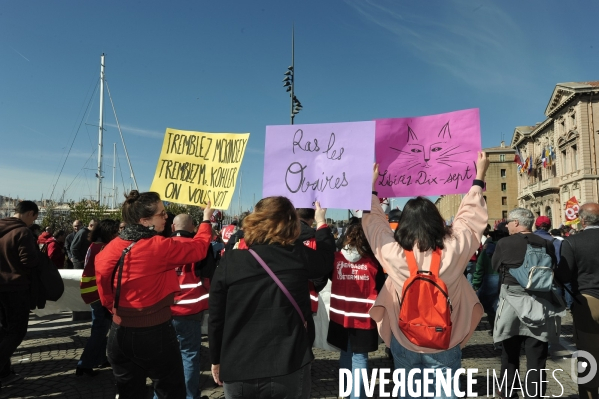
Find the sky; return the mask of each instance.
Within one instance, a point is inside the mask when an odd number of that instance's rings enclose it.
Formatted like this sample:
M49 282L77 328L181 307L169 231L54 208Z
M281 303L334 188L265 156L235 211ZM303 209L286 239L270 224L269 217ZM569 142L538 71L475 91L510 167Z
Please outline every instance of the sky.
M248 208L262 195L265 126L289 124L290 99L283 86L283 75L291 61L291 30L295 29L295 92L303 106L294 123L342 122L428 115L470 108L480 108L483 147L499 146L502 139L509 145L515 127L540 122L556 83L599 80L596 19L599 3L591 0L557 1L439 1L350 0L178 1L38 1L2 0L0 8L0 195L31 199L67 199L96 198L100 55L105 52L106 79L140 190L147 191L151 185L166 128L210 132L251 133L237 185L231 212ZM113 143L117 143L116 185L119 199L132 183L109 97L105 91L104 194L112 195ZM328 213L336 219L348 212L339 210Z

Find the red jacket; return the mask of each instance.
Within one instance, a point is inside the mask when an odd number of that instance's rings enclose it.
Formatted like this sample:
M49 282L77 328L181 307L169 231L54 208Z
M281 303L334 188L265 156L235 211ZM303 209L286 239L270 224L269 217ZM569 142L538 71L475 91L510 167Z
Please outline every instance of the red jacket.
M48 245L48 249L47 253L49 257L57 268L61 269L64 267L65 255L63 251L64 249L64 243L56 240L53 236L49 241L47 241Z
M373 329L377 326L368 313L377 298L376 281L378 266L371 257L362 257L354 262L347 260L343 253L345 249L340 252L336 252L332 281L330 303L330 320L346 328Z
M196 314L208 309L209 287L209 280L195 275L194 267L196 263L188 263L186 264L177 266L176 271L179 280L180 292L176 295L174 300L175 304L171 306L171 311L174 316L186 316ZM173 236L172 239L178 241L187 242L192 241L192 238L181 236ZM206 255L205 253L204 256L196 261L201 261Z
M167 296L180 290L179 283L175 269L178 265L194 262L206 256L211 237L211 223L201 223L197 233L193 239L185 242L159 236L139 240L125 257L123 269L119 307L133 308L137 309L155 305ZM96 257L95 263L97 284L102 305L113 312L114 296L113 290L116 286L116 277L113 284L112 277L113 271L125 248L132 243L117 237L108 244Z
M37 243L40 244L49 243L52 238L53 238L52 234L49 233L44 231L39 237L38 236Z

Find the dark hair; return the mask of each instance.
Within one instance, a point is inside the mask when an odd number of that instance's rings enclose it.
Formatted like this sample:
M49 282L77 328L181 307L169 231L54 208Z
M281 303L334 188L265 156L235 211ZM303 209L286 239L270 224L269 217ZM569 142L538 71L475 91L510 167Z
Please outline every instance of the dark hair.
M353 216L349 219L348 224L349 225L360 223L360 221L361 219L357 217Z
M122 206L122 212L123 220L128 224L139 224L140 219L152 217L155 213L157 208L157 203L161 201L160 195L155 192L145 192L140 194L137 190L132 190L126 198L126 199Z
M23 214L28 212L33 210L33 214L36 215L39 213L39 209L37 205L32 201L24 200L20 202L15 206L15 213L19 214Z
M41 233L41 227L37 224L31 224L33 225L29 226L30 231L34 232L36 231L40 231Z
M53 237L56 239L66 234L64 230L59 230L55 232L54 231Z
M491 230L491 228L489 224L488 223L483 233L484 236L488 236Z
M423 197L419 196L411 199L405 204L399 224L398 228L395 232L395 238L402 248L408 250L412 250L416 244L421 252L425 252L429 250L444 249L443 239L452 235L452 230L450 226L446 226L445 221L435 206L433 202Z
M297 212L300 219L306 220L310 220L315 218L315 209L311 208L297 208Z
M119 223L115 220L111 219L104 219L99 222L95 229L91 232L90 237L90 242L96 242L100 241L104 243L108 243L117 235L119 227Z
M239 227L243 228L243 224L245 219L251 213L248 211L244 211L246 212L241 213L239 220Z
M300 231L300 222L296 211L289 199L281 196L275 197L268 197L261 200L255 205L254 212L245 217L244 222L244 238L248 246L254 244L262 244L277 243L283 245L291 245L299 237Z
M551 229L549 233L553 236L554 236L558 237L557 236L561 237L562 235L562 234L561 230L557 229Z
M174 221L174 219L176 215L170 212L167 212L167 218L165 224L164 230L160 233L158 234L166 238L171 237L171 236L173 232L172 229L172 225ZM193 219L192 222L193 224Z
M399 222L400 219L402 214L402 211L398 209L394 209L389 212L388 219L389 222Z
M355 223L349 226L344 237L343 246L347 246L354 247L362 257L367 256L373 256L371 248L366 238L361 222Z

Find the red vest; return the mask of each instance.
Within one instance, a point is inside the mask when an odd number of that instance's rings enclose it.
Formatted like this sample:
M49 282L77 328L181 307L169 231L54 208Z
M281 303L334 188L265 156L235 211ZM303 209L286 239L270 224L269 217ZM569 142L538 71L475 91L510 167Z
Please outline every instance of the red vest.
M317 313L318 309L318 302L319 298L318 294L315 289L314 285L310 280L309 285L310 301L312 314L313 313ZM316 242L315 238L311 238L303 242L306 247L316 250Z
M373 329L377 326L368 313L375 302L377 295L375 278L378 268L374 260L369 257L364 257L354 263L347 260L341 252L336 252L332 280L330 303L330 320L346 328Z
M80 283L80 292L83 300L87 305L100 299L97 286L95 272L95 256L103 249L106 244L102 243L92 243L87 251L84 266Z
M194 272L194 263L182 265L176 268L178 278L181 291L175 294L174 305L170 305L173 316L185 316L199 313L208 309L209 287L209 282L207 278L203 281L201 277L197 277ZM183 241L191 240L191 238L176 236L171 239Z

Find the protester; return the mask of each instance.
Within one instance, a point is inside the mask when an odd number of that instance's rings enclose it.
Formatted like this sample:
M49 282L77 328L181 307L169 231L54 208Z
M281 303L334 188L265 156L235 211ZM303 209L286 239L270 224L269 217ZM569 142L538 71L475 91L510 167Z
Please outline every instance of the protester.
M558 342L561 322L561 316L565 316L565 307L554 292L530 291L521 286L509 270L520 267L523 263L529 246L535 248L544 248L555 266L555 248L551 242L531 232L534 219L532 211L522 208L516 208L508 213L507 226L510 236L498 241L492 260L493 269L499 272L501 283L500 298L493 337L495 342L502 342L501 377L507 376L506 384L499 393L502 398L518 398L518 393L512 388L525 389L529 398L542 398L547 388L546 365L548 350L548 342ZM519 369L521 347L523 344L527 362L527 372L525 382L521 388L514 378Z
M315 220L315 210L312 208L298 208L297 211L300 222L301 231L298 240L311 249L316 249L318 243L316 239L315 229L311 228ZM311 308L313 317L307 318L308 326L308 331L310 339L310 347L312 347L316 337L314 317L317 314L319 301L319 295L318 293L324 289L328 281L329 277L325 275L319 278L310 280L308 284L309 290Z
M64 268L65 260L65 254L64 245L66 234L64 230L59 230L53 233L53 237L47 241L47 255L52 261L56 268L60 269Z
M119 225L119 233L123 231L125 229L126 225L126 223L124 222L120 222Z
M33 235L37 243L38 238L41 234L41 227L37 224L32 224L29 228Z
M596 247L599 240L599 203L587 203L580 207L579 216L583 229L580 233L566 239L562 242L560 267L556 270L558 278L564 282L570 282L575 296L575 300L572 305L572 314L575 331L574 337L578 351L585 351L591 354L595 360L599 360L599 252ZM581 383L581 379L587 376L579 375L579 399L597 399L599 395L599 372L595 374L589 381ZM579 362L585 361L589 364L591 359L579 359Z
M473 276L472 285L485 311L490 327L489 334L493 336L494 325L499 296L499 290L500 284L498 272L493 269L492 264L492 260L496 247L497 242L501 239L510 235L504 222L498 224L495 230L487 238L479 256ZM499 346L494 347L499 348Z
M479 246L482 235L488 220L486 204L482 194L484 179L489 162L485 153L478 153L476 178L472 187L463 199L451 227L447 226L434 204L424 197L413 198L405 204L397 230L393 232L390 228L387 220L379 205L377 192L373 191L371 212L364 214L362 222L365 234L374 254L389 275L369 315L376 321L379 333L393 354L395 369L404 369L406 374L414 368L420 369L421 373L413 381L422 386L422 369L429 368L454 371L461 367L461 349L467 342L481 319L483 309L464 275L464 270L469 259ZM409 250L416 262L413 268L430 270L434 259L439 270L439 276L447 287L449 298L453 304L451 319L452 328L447 350L420 346L413 343L399 326L400 298L406 281L411 274L407 258ZM433 373L428 390L434 393L436 377ZM379 176L377 164L373 176L373 190ZM447 334L445 329L438 334ZM455 375L450 375L452 382Z
M185 378L186 394L186 399L200 399L200 354L202 339L201 329L205 311L208 309L209 287L209 279L211 275L204 279L201 274L203 265L200 261L206 257L206 253L202 258L198 258L196 262L187 263L176 267L180 288L180 292L176 294L171 310L173 315L172 323L176 332L182 357ZM189 214L180 214L174 217L172 227L172 234L173 240L188 242L193 240L194 234L194 224L192 218Z
M229 235L227 240L225 242L225 236L232 230L223 231L223 240L225 243L225 252L237 247L236 244L242 239L244 238L243 223L244 219L249 215L249 212L243 212L240 217L238 221L234 221L235 225L233 232Z
M129 193L122 209L123 218L128 226L96 256L96 275L101 304L112 312L113 319L108 338L107 353L114 374L120 399L145 398L146 377L151 377L157 398L185 398L186 393L181 353L171 319L171 306L174 302L174 295L180 288L175 268L180 265L193 262L204 257L210 244L210 226L209 219L212 213L209 202L204 211L204 221L192 241L178 241L158 235L164 230L167 213L158 193L152 192L140 193L135 189Z
M224 386L225 396L229 398L251 397L256 398L287 397L310 398L312 352L309 343L305 320L312 316L308 291L308 279L321 277L331 272L334 255L334 241L330 230L325 222L325 210L316 202L315 218L317 227L315 237L318 244L313 251L297 240L300 234L300 222L294 206L286 197L270 197L260 200L255 206L254 211L243 220L244 238L249 250L235 250L227 251L215 273L211 283L209 317L209 344L214 382ZM285 294L260 263L260 257L289 292Z
M85 227L79 230L74 237L70 248L70 252L72 256L72 260L74 269L83 269L86 255L91 242L90 241L90 232L93 231L97 223L97 219L91 219L87 227Z
M36 240L32 232L29 228L37 218L39 210L37 205L31 201L21 201L15 206L15 216L0 220L0 377L0 387L14 383L22 378L11 366L11 357L27 333L30 307L34 302L33 288L31 284L41 256Z
M94 376L98 373L93 367L106 366L107 358L106 354L107 336L111 323L111 314L109 310L104 307L100 301L96 279L95 258L103 250L105 246L117 236L118 232L118 224L115 220L109 219L104 219L98 223L96 227L91 233L91 243L86 256L84 268L82 274L80 286L81 296L84 302L90 305L92 318L91 333L76 368L76 375L79 376L85 375Z
M73 269L73 256L71 252L71 248L74 237L81 228L83 226L80 220L75 220L72 225L73 229L71 233L66 236L64 246L67 257L67 261L66 266L67 269Z
M330 319L327 341L341 350L339 362L340 369L348 369L355 376L363 370L368 370L368 353L378 350L378 334L375 323L368 313L384 283L384 273L380 265L376 260L366 239L361 223L348 227L343 248L335 254L334 271L331 278ZM353 389L350 398L366 398L364 385L359 377L360 395L354 395Z

